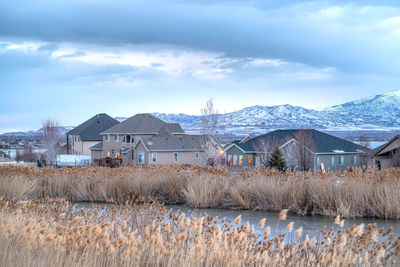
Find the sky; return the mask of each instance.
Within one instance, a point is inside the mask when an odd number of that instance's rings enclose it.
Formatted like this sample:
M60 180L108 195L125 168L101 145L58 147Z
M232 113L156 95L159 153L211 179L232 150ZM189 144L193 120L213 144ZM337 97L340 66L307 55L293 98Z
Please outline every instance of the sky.
M138 0L116 1L37 0L33 1L0 1L0 132L39 129L44 119L51 118L66 126L78 125L95 114L104 112L115 117L129 117L137 113L152 112L198 114L210 96L220 112L229 112L253 105L273 105L288 104L317 109L373 95L400 89L400 1L340 1L263 0L245 1Z

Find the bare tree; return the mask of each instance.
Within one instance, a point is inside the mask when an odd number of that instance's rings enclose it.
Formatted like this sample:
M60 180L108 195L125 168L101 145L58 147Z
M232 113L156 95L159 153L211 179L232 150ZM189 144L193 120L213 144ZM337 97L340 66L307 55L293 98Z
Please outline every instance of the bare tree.
M269 167L269 160L271 156L271 154L276 146L279 146L278 140L274 138L265 136L266 137L260 136L254 143L254 147L257 153L260 158L260 164L264 167Z
M393 167L400 167L400 149L395 149L390 152L390 156L392 163Z
M19 161L29 162L33 162L37 160L37 157L33 151L33 148L31 144L30 145L28 141L26 141L25 140L23 150L20 152L21 151L17 151L16 160Z
M205 134L209 134L213 136L214 136L218 123L218 112L214 106L214 103L212 98L210 98L206 103L205 108L204 106L201 110L202 120L201 118L202 133Z
M371 155L372 151L371 148L371 144L369 140L366 136L362 135L361 135L357 138L356 142L361 146L364 153L360 154L359 159L359 163L361 167L369 165L368 164L368 160Z
M56 156L58 152L59 145L60 139L60 127L57 121L49 119L43 121L42 126L43 124L42 131L42 142L44 151L44 155L46 162L47 165L54 165L56 161Z
M298 166L300 171L307 171L312 170L314 163L314 156L313 152L315 151L315 145L313 140L312 131L313 130L305 129L300 129L296 131L295 139L297 143L296 155Z

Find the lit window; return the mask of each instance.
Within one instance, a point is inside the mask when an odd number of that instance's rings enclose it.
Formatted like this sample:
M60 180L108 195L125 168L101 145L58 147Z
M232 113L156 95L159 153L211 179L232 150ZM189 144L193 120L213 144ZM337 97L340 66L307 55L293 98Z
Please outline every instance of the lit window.
M257 156L256 158L256 162L257 166L260 166L261 164L261 160L260 156Z
M152 161L153 163L157 162L157 154L156 153L152 153Z
M139 153L139 163L144 163L144 153L145 152L141 151Z
M174 162L178 162L178 152L174 152L173 155L173 160Z
M243 155L240 155L239 158L239 165L242 165L243 163Z
M114 135L114 138L117 143L119 140L119 135Z
M234 165L237 165L238 161L238 156L236 155L234 155L233 159L234 157Z
M108 134L104 137L107 139L105 139L107 142L110 141L110 135Z
M253 163L253 157L252 156L248 156L248 165L252 165Z
M110 152L108 150L106 153L106 157L110 157Z

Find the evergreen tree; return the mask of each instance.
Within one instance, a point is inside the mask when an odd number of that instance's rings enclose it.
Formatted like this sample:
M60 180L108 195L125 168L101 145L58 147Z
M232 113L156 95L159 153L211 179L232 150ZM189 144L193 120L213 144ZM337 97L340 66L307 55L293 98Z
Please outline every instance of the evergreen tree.
M282 153L278 146L275 146L275 147L268 161L268 166L271 168L277 169L278 171L282 172L286 170L286 164Z

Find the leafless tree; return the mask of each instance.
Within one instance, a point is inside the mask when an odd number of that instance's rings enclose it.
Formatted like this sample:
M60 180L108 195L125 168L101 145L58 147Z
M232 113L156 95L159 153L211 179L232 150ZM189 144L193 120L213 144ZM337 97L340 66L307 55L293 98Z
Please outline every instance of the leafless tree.
M295 151L299 170L302 171L307 171L312 170L314 163L314 156L313 152L315 151L315 144L313 140L312 131L313 130L305 129L298 129L295 135L295 139L297 143L297 147L296 151Z
M209 134L213 136L214 136L218 123L218 112L214 106L214 103L212 98L210 98L207 102L205 106L201 110L202 120L201 118L202 133L205 134Z
M400 149L395 149L391 151L390 154L391 158L390 156L393 166L394 167L400 167Z
M33 162L37 160L37 155L33 152L33 148L32 145L30 145L28 141L25 141L24 144L23 150L21 151L17 151L16 160L19 161L29 162Z
M298 157L297 159L298 143L294 140L288 140L282 144L280 148L283 154L285 160L286 166L288 170L296 170L298 167Z
M255 141L254 142L254 147L257 153L260 158L260 164L264 167L268 167L268 163L272 152L275 147L280 145L278 141L274 138L273 138L266 136L265 137L261 136Z
M43 124L42 131L42 145L44 150L44 155L46 162L47 165L54 165L56 161L56 156L58 152L60 139L60 127L57 121L49 119L43 121L42 126Z
M366 136L362 135L361 135L357 138L356 142L363 148L361 150L365 152L361 154L360 153L359 160L360 167L367 166L368 164L368 160L371 155L372 151L371 148L371 144L369 140Z

